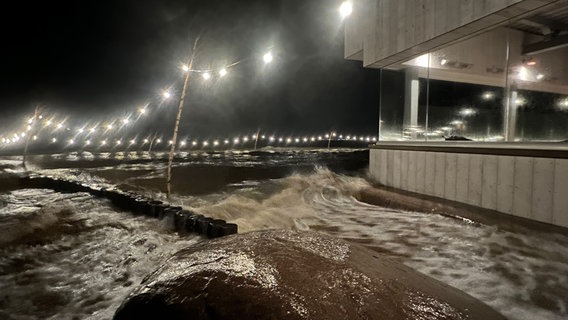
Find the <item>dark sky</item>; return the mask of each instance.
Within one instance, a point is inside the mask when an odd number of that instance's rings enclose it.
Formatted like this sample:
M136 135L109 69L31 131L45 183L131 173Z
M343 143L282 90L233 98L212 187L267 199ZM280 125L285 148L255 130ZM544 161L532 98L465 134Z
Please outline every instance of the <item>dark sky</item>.
M176 101L158 107L160 91L172 84L179 94L183 78L180 65L187 58L193 39L201 33L195 68L220 68L230 62L247 59L231 69L228 77L206 82L195 76L191 84L182 122L183 134L198 135L232 133L257 129L290 133L308 133L325 131L332 128L359 133L375 133L378 114L378 74L376 70L363 69L360 62L343 60L343 27L337 11L340 1L320 0L299 0L193 1L189 0L153 1L118 0L114 1L60 1L14 2L2 11L0 25L2 46L0 100L1 125L5 128L32 112L36 105L43 105L48 112L67 117L75 122L100 121L136 110L136 106L150 102L147 120L138 124L140 130L171 130L177 107ZM270 47L275 55L275 61L266 67L262 62L262 56Z

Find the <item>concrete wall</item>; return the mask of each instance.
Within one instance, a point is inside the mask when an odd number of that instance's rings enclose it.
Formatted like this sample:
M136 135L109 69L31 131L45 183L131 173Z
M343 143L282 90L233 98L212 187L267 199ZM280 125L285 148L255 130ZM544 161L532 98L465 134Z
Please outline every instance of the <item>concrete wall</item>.
M482 154L381 149L370 149L370 174L379 183L386 186L460 202L517 216L568 228L568 159L561 159L521 156L513 156Z
M410 59L428 51L445 46L455 41L475 35L505 23L511 19L517 19L533 11L554 3L560 0L354 0L354 14L346 20L345 37L345 57L351 59L362 59L365 67L374 67L379 68Z

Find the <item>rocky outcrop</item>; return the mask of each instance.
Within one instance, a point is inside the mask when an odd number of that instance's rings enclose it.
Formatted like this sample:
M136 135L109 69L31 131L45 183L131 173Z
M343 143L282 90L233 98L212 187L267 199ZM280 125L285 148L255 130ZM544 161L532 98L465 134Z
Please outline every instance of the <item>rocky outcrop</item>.
M131 293L116 312L114 320L155 318L166 319L394 319L506 319L493 309L461 291L419 273L387 257L359 246L318 233L279 230L255 232L225 237L205 242L178 252L153 273L146 277L141 285Z

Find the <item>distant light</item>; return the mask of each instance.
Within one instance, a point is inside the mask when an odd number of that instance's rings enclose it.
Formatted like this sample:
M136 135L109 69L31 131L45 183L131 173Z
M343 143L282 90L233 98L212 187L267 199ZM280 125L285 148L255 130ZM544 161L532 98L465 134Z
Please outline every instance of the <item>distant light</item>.
M263 135L262 134L261 139L265 139L266 137L267 136Z
M85 143L85 145L90 145L91 143L90 139L89 141L88 139Z
M117 140L116 144L119 145L121 145L122 141L121 140Z
M34 120L33 116L32 118L29 119L27 123L30 124L32 124Z
M181 141L180 144L182 146L186 146L186 141Z
M106 143L106 140L103 140L101 143L101 145L106 145L107 141Z
M272 136L268 139L272 142L275 140L275 137Z
M131 146L133 143L134 145L136 141L134 140L136 139L132 139L130 142Z
M326 134L325 137L327 139L330 137L329 134Z
M316 138L315 137L311 137L311 140L312 142L316 140Z
M514 103L518 106L521 106L525 104L526 102L526 100L524 98L520 97L516 99L515 99Z
M69 142L70 145L74 144L74 140L72 139L70 139Z
M339 8L339 12L342 18L345 18L352 14L353 8L352 3L349 1L344 1L340 6Z
M195 146L199 143L197 141L193 141L192 144L194 146Z
M223 77L227 74L227 70L224 68L220 70L219 73L220 76Z
M150 141L147 139L145 139L143 140L144 144L148 143Z
M303 140L303 142L308 142L308 138L306 137L304 137Z
M476 114L476 110L472 108L465 108L459 111L460 115L465 116L470 116Z
M225 144L229 144L231 142L229 140L225 140L224 142Z
M170 139L168 142L169 145L172 145L173 143L172 139L171 141Z
M292 141L292 139L291 138L287 138L286 141L287 143L291 143Z
M83 133L84 129L82 128L80 128L76 131L79 133Z
M57 129L59 129L63 127L63 125L64 124L60 123L57 125Z
M339 135L339 139L343 139L343 135Z
M214 141L213 144L215 146L216 146L220 143L218 141Z
M90 133L94 133L96 130L96 128L92 128L88 131L90 131Z
M139 108L139 110L138 110L140 114L145 114L146 110L145 108Z
M128 124L129 123L129 119L127 118L125 118L122 120L123 124Z
M237 138L234 139L234 144L238 144L239 143L239 139Z
M163 141L161 139L156 139L158 140L155 142L160 143Z
M455 125L459 125L463 124L463 121L458 120L454 120L450 122L450 124Z
M283 142L285 140L283 138L279 138L278 140L279 142Z
M248 137L244 137L243 140L244 142L248 142L249 138L248 140Z
M57 139L56 138L52 138L52 143L58 142L57 141Z
M203 73L202 77L204 78L202 79L209 80L211 77L210 73L206 72L204 73Z
M203 146L208 146L209 145L208 141L204 141L203 144Z
M322 136L318 136L318 140L322 141L320 140L322 140Z
M367 137L366 140L368 143L370 141L370 137Z
M189 72L189 67L188 66L184 64L182 67L183 71L187 72L188 70Z
M526 65L531 66L533 66L537 64L537 62L532 58L530 58L530 59L526 61Z
M40 115L38 117L40 120L44 118L42 117L44 116Z
M538 73L540 74L537 74L536 78L537 80L541 80L545 77L544 74Z
M171 93L170 93L167 91L163 92L162 94L165 99L169 99L171 97Z
M273 61L273 56L271 52L267 52L269 53L264 54L263 59L264 63L267 64Z
M484 100L488 100L493 99L495 95L494 94L493 92L484 92L482 96Z
M300 139L299 138L295 138L295 142L298 143L300 142Z
M36 139L37 141L37 137L35 134L33 137L34 142Z
M373 142L377 141L377 139L378 138L374 137L372 139Z
M558 107L564 110L568 110L568 98L564 98L564 99L559 100L558 105Z
M26 136L26 134L24 131L21 135L22 138Z
M46 126L49 126L53 123L51 122L53 121L49 120L47 121L46 122Z
M522 66L519 70L519 74L518 75L519 79L523 81L527 81L529 77L529 74L527 68L523 67Z
M31 125L28 125L27 127L27 131L31 131L32 128Z
M113 128L113 126L114 125L111 124L107 125L107 129L110 130L114 129Z
M444 66L445 65L447 64L448 60L444 58L440 60L440 65Z

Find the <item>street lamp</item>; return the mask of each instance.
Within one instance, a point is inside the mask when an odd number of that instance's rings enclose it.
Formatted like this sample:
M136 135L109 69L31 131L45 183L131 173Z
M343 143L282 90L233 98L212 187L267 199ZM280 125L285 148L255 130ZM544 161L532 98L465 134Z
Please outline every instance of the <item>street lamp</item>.
M263 59L264 63L267 64L273 61L273 56L271 52L267 52L269 53L264 54Z
M349 1L344 1L340 6L339 8L339 12L342 18L343 19L347 18L352 13L353 9L352 3Z

